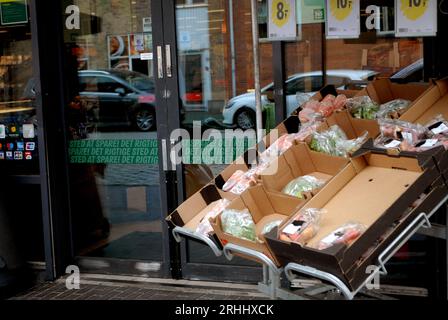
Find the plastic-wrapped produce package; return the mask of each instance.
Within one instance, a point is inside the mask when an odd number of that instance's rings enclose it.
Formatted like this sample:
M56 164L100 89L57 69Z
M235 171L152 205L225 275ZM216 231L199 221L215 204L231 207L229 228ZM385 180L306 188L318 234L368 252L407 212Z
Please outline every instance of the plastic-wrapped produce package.
M311 239L316 235L319 229L319 222L322 214L326 214L325 210L310 208L301 211L294 219L291 223L281 230L280 236L280 240L288 242L293 242L299 244L303 246Z
M326 181L320 180L313 176L307 176L303 176L295 179L288 183L288 185L284 188L282 192L289 195L296 197L303 200L304 193L319 189L325 185Z
M207 213L201 221L196 230L197 233L207 236L212 233L213 233L213 229L210 223L210 219L214 219L215 218L231 203L229 200L225 199L221 199L221 200L216 201L213 205L212 209Z
M249 211L245 209L241 211L227 209L222 212L221 218L221 222L223 230L226 233L241 239L256 242L256 227L252 217Z
M352 243L362 235L366 228L361 223L352 222L344 225L331 233L320 241L318 245L318 250L324 250L329 248L337 244L344 244L348 246Z
M376 103L368 96L358 96L360 97L355 97L348 100L346 104L347 108L350 113L354 118L372 120L376 119L377 113L380 109L380 106Z
M396 99L382 105L381 105L380 109L377 113L377 118L380 119L397 119L406 112L409 108L412 102L407 100L401 99Z
M335 125L328 130L320 133L318 132L314 133L313 138L310 144L310 148L315 151L325 153L333 156L344 157L348 157L354 152L358 150L366 140L369 137L367 132L362 136L356 139L348 140L346 134L341 130L339 126Z

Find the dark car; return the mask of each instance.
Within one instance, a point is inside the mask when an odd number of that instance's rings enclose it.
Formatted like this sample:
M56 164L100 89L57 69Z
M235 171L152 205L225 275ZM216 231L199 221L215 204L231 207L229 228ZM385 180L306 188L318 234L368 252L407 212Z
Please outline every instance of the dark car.
M156 110L155 85L152 79L140 73L130 71L116 70L88 70L79 72L80 96L89 114L89 121L101 126L132 126L137 130L145 132L155 130L156 126Z

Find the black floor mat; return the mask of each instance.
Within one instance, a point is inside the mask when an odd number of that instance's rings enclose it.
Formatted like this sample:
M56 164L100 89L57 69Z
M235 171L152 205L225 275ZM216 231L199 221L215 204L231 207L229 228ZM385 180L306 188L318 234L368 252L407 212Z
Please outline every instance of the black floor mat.
M131 260L158 261L162 261L162 233L134 232L116 240L101 248L95 250L89 253L88 256L93 257L98 257Z

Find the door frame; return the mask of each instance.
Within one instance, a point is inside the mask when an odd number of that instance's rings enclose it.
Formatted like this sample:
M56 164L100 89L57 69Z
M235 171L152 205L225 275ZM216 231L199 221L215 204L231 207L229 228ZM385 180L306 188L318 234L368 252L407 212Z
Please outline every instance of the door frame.
M173 267L178 267L182 278L192 280L222 281L227 282L246 282L255 283L262 279L262 267L251 267L228 265L192 263L188 259L188 248L187 241L185 240L180 244L174 242L175 248L172 252L172 255L175 260ZM180 115L179 111L182 107L181 103L178 67L178 63L176 5L176 0L164 0L163 5L165 46L170 46L172 67L172 77L167 78L166 85L168 96L168 125L170 132L181 127ZM177 186L177 204L180 205L186 200L186 182L184 178L184 169L183 165L178 165L175 174L176 179L173 183ZM178 272L175 276L179 276ZM166 55L164 59L166 62Z
M36 80L36 99L38 118L40 122L39 138L40 160L40 182L42 190L43 223L47 280L53 280L66 274L66 268L71 265L80 266L81 272L91 272L109 274L118 274L165 278L171 277L172 265L173 260L169 244L170 237L168 227L164 222L166 212L170 212L170 203L175 203L170 195L173 178L163 170L163 159L159 156L160 190L161 200L162 248L163 260L158 271L148 271L145 266L150 267L151 261L127 260L100 258L78 257L74 253L70 199L70 188L68 168L70 163L68 150L69 140L67 135L68 127L65 109L70 100L70 87L69 75L74 72L69 67L64 39L65 25L65 9L66 1L55 2L30 0L33 53L33 69ZM159 127L158 136L159 141L165 137L169 131L165 130L167 122L167 102L163 93L166 87L165 79L155 79L156 93L161 113L157 118ZM165 0L151 0L151 9L154 30L161 30L153 33L153 48L163 44L163 18L162 4ZM153 60L153 66L157 71L157 59ZM52 34L51 39L47 34Z

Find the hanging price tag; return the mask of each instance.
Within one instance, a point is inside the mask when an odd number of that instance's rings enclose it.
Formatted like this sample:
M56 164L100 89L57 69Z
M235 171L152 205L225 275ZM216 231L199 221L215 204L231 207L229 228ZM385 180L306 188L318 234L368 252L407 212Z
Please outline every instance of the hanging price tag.
M297 37L296 0L269 0L268 7L269 5L269 26L268 31L270 40L285 40L294 39Z
M360 34L360 0L326 0L327 14L326 33L328 39L341 38L358 38Z
M396 37L403 37L430 36L435 36L437 32L437 0L395 0L396 22Z

